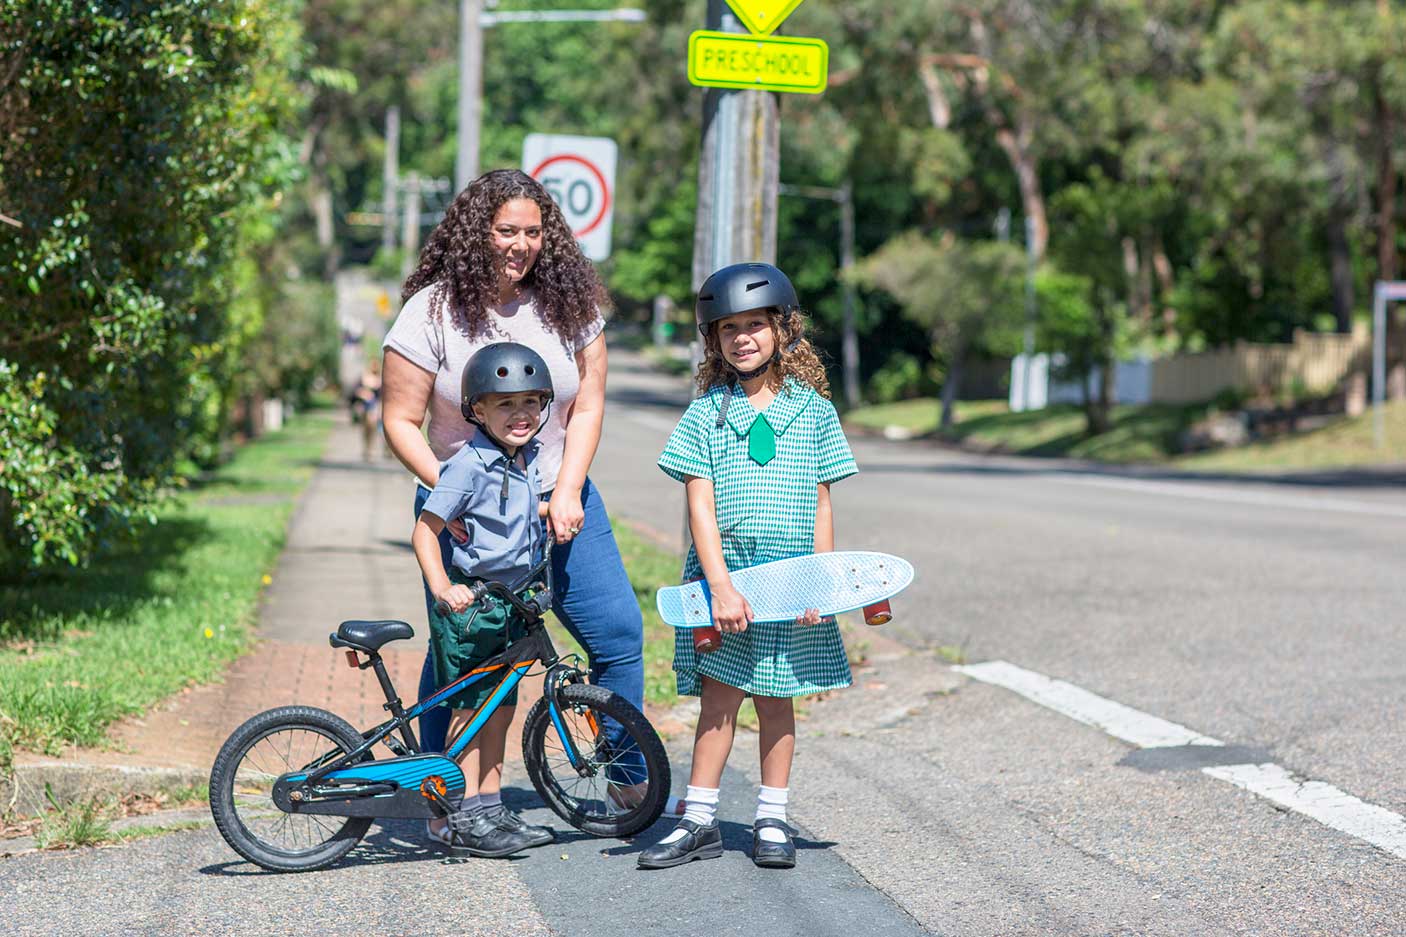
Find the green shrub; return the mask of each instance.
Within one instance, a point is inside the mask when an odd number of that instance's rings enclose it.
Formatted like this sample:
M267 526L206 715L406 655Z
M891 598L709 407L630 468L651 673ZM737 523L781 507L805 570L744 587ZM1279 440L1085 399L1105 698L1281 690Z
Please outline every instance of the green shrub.
M0 205L10 220L0 241L0 279L6 294L0 317L0 577L56 562L79 563L148 511L183 459L215 451L228 396L245 367L244 353L263 327L264 304L255 297L237 301L238 261L274 232L267 220L272 194L291 179L296 161L286 133L298 96L290 82L300 45L293 0L169 0L137 4L98 0L13 0L0 14Z

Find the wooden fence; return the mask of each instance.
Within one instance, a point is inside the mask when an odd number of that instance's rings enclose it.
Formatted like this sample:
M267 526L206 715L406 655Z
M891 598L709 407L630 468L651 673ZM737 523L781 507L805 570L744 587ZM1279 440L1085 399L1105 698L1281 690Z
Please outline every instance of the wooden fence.
M1153 403L1188 403L1207 399L1226 389L1235 388L1252 392L1262 390L1272 393L1297 385L1310 394L1329 393L1338 388L1353 368L1362 369L1370 354L1370 334L1366 328L1356 328L1352 334L1316 333L1297 330L1292 343L1268 344L1241 342L1229 347L1193 354L1182 354L1152 361L1148 396Z

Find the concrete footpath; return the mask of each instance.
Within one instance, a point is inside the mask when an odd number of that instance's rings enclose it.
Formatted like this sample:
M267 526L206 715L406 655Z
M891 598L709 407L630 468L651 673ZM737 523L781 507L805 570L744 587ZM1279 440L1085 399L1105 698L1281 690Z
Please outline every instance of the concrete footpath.
M426 644L423 595L409 540L413 484L401 465L388 459L363 460L360 428L341 415L332 431L325 454L295 510L286 545L261 603L256 647L233 664L223 682L188 689L157 706L143 718L126 720L114 727L112 750L71 750L58 760L21 752L16 763L22 791L41 795L45 781L75 795L84 791L135 791L205 778L224 739L247 718L265 709L296 703L329 709L357 725L370 725L384 718L381 695L371 671L351 671L343 654L329 647L327 637L346 618L398 618L412 622L416 638L390 646L383 654L403 700L414 701Z

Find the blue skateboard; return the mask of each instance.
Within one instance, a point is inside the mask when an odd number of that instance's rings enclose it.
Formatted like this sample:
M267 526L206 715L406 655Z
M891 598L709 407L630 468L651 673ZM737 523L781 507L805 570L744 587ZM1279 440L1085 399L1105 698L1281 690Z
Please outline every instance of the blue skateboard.
M821 615L831 615L866 608L866 620L875 625L887 620L887 600L907 587L915 577L912 565L902 558L879 552L849 551L812 554L767 563L731 572L732 583L751 605L756 621L790 621L814 607ZM657 590L657 608L663 620L675 628L694 629L712 626L711 595L705 581L699 580ZM877 604L883 609L870 614L868 609Z

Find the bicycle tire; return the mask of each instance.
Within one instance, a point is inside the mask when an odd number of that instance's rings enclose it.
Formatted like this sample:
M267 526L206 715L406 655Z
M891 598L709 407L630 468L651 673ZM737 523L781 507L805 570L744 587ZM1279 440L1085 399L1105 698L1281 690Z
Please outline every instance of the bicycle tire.
M282 773L304 767L336 748L349 753L363 742L361 735L344 719L324 710L302 706L289 706L266 711L250 718L227 738L212 767L209 785L211 811L220 834L236 853L266 870L285 872L313 871L335 863L355 847L371 825L372 819L283 813L262 788ZM272 834L259 832L263 825L256 821L272 817L270 828L281 827L296 844L299 830L306 830L307 846L292 849L272 840ZM268 754L257 746L278 734L288 734L286 756L271 745ZM302 733L303 750L293 753L297 733ZM250 757L257 748L260 755Z
M604 687L570 683L562 688L563 718L579 752L592 761L598 770L586 778L580 777L570 763L559 740L548 741L556 735L545 696L536 702L525 720L523 739L524 762L532 783L544 802L559 816L574 827L593 835L621 838L631 836L651 826L663 812L671 785L670 769L663 743L645 716L629 702ZM606 744L599 729L601 715L620 723L641 754L646 777L644 794L633 808L616 807L610 798L609 788L621 789L625 785L608 777L608 766L620 756L602 746Z

